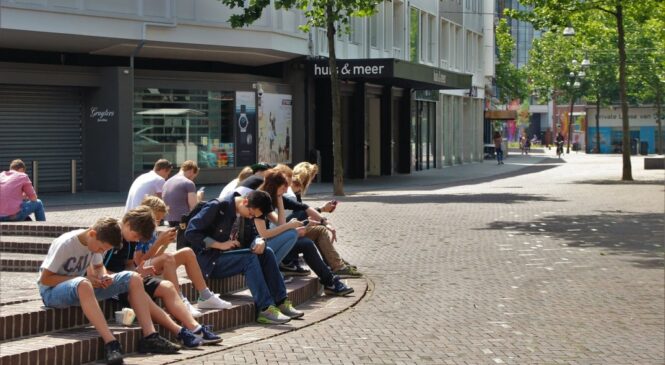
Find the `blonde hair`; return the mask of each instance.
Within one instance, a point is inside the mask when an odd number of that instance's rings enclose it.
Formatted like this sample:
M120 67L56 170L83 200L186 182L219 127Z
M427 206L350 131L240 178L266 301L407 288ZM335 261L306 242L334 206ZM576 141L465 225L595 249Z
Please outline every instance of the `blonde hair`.
M197 174L199 170L199 168L196 162L192 160L185 160L181 165L180 169L183 171L188 171L193 170L194 173Z
M168 208L162 199L158 197L154 196L146 196L141 203L142 206L146 206L150 208L152 210L153 214L156 213L162 213L166 214L168 210Z
M238 179L238 183L242 182L243 181L254 174L254 173L251 167L249 166L245 166L240 172L237 177Z
M304 195L311 182L314 178L318 172L318 167L316 164L312 164L308 162L301 162L296 165L293 170L293 174L292 183L298 184L302 188L301 195Z

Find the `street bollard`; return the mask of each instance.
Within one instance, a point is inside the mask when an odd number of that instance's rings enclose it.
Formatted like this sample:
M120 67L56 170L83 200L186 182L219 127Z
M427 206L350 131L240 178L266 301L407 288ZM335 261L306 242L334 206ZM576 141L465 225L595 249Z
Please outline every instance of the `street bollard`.
M71 192L72 194L76 194L77 190L77 162L74 158L71 161Z
M34 160L32 162L32 179L33 187L36 193L38 190L38 168L39 164L38 161Z

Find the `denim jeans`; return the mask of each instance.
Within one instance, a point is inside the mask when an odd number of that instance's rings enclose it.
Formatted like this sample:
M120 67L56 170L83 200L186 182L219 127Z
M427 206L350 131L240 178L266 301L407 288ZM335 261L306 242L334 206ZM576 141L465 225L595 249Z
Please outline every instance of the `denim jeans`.
M322 284L328 286L333 285L334 276L330 269L322 259L316 246L312 240L306 237L299 237L294 246L293 245L292 253L298 254L302 253L306 263L317 275Z
M497 148L499 149L496 149L496 154L498 163L503 161L503 150L501 148Z
M55 308L65 308L73 306L80 306L80 302L78 294L78 286L86 277L75 277L71 279L60 283L52 288L39 284L39 291L45 306ZM95 297L99 300L104 300L120 294L128 292L129 288L129 282L132 275L131 271L123 271L113 275L113 282L108 288L94 288Z
M24 200L21 205L20 209L13 218L14 219L9 219L9 217L0 217L0 221L24 221L30 214L34 213L36 221L45 221L45 212L43 204L41 200L37 199L36 201Z
M273 251L267 246L263 254L257 255L253 253L223 254L215 261L215 266L210 276L213 278L223 278L232 276L241 273L245 275L247 285L253 297L257 310L261 311L274 304L282 301L287 297L286 288L282 277Z
M294 246L298 237L297 231L294 229L290 229L283 232L276 236L266 240L267 247L270 247L274 253L278 264L282 262L282 261L292 249Z

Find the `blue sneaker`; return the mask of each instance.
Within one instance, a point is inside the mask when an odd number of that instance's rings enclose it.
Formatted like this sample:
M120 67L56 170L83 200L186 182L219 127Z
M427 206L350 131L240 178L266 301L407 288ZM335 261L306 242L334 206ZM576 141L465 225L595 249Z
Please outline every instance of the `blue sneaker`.
M203 343L202 339L196 336L193 332L189 330L184 327L182 327L177 336L178 341L182 343L185 348L195 348L199 346Z
M342 282L338 276L335 276L333 280L333 284L329 286L324 286L324 291L327 295L344 296L353 293L354 289L348 286Z
M224 340L218 335L211 331L210 327L205 325L201 325L198 331L193 332L194 335L201 340L203 345L210 345L219 343Z

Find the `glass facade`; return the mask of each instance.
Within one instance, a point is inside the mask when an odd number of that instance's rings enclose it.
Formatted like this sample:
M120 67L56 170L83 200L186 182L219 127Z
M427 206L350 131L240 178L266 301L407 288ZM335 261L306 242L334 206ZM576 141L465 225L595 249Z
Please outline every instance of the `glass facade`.
M156 159L165 158L178 165L187 160L196 160L200 168L214 168L235 167L234 122L235 92L154 88L136 88L134 96L133 139L133 170L135 175L152 168Z

